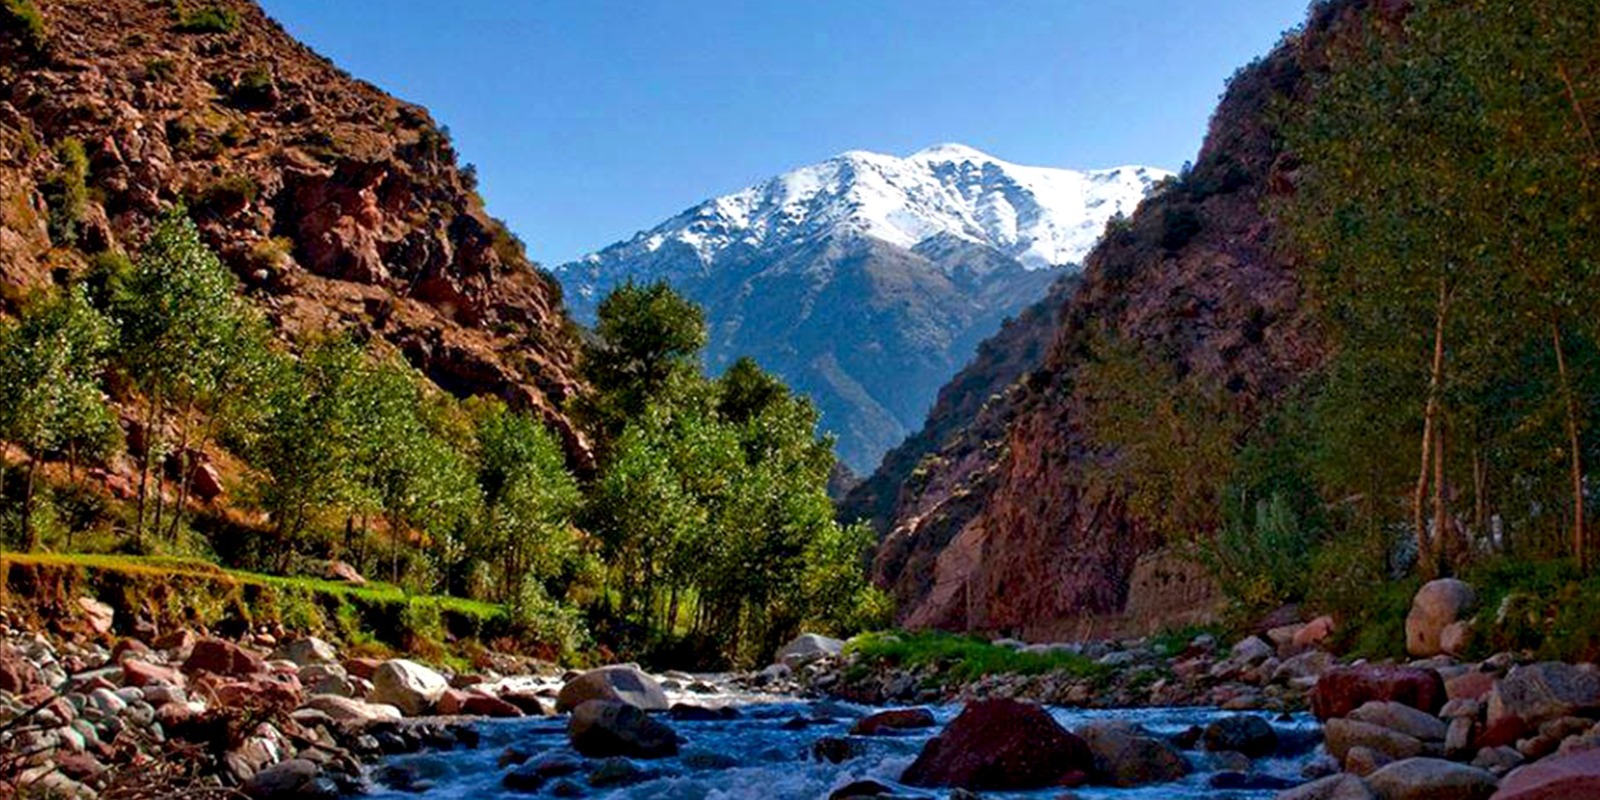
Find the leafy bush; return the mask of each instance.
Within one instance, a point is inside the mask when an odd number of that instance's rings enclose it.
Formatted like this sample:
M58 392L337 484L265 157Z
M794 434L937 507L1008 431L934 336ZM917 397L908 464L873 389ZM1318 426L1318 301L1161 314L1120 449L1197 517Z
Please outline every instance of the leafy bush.
M237 27L239 20L238 14L233 10L216 5L211 5L192 10L185 10L181 3L178 6L178 21L174 29L183 33L204 34L230 33Z
M1282 494L1276 494L1255 504L1253 519L1233 521L1225 526L1213 542L1206 547L1203 557L1225 595L1242 611L1250 613L1266 611L1303 598L1307 590L1310 570L1310 555L1314 537Z
M56 155L60 165L42 187L50 211L48 221L51 241L58 246L72 246L77 244L88 201L87 179L89 171L89 165L82 141L69 137L58 143Z
M259 193L259 186L251 177L240 175L232 175L221 179L201 189L192 197L194 208L224 215L238 213L255 200Z
M0 0L0 29L16 36L26 49L36 52L42 51L48 45L49 33L48 26L42 14L32 0Z
M276 93L276 88L272 74L264 68L256 67L243 74L234 84L231 91L231 97L236 104L245 108L260 108L270 106Z

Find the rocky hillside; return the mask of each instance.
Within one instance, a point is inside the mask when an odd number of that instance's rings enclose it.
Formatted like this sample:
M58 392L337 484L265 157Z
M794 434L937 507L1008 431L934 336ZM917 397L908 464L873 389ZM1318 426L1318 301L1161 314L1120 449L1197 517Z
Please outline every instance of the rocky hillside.
M1135 563L1159 547L1158 537L1127 512L1125 499L1084 479L1089 460L1083 401L1074 394L1074 380L1095 340L1137 341L1184 374L1225 389L1228 404L1245 419L1319 364L1325 351L1304 304L1294 260L1277 241L1268 200L1293 188L1293 164L1279 151L1271 124L1273 105L1301 98L1326 49L1369 15L1394 18L1407 4L1348 0L1317 5L1304 29L1287 37L1271 54L1242 70L1230 82L1193 169L1173 186L1144 203L1128 224L1107 237L1088 258L1082 288L1058 307L1052 342L1035 368L1007 391L1003 404L952 433L940 433L949 421L935 415L925 436L937 436L939 449L908 470L909 459L891 459L858 490L852 507L869 512L884 500L880 486L902 484L875 566L876 577L900 602L901 621L909 626L1005 632L1043 638L1157 625L1163 621L1127 616ZM1002 346L987 346L965 375L984 372L995 362L1019 357Z
M711 330L707 359L719 370L741 356L752 356L818 404L825 427L837 436L839 456L853 471L866 472L921 422L940 388L1003 321L1036 301L1061 274L1074 272L1113 214L1131 213L1149 189L1168 173L1137 166L1087 172L1016 165L960 145L940 145L903 158L858 150L796 170L732 194L707 201L630 239L557 269L578 318L589 318L606 292L626 280L665 280L707 309Z
M335 328L386 341L442 388L457 395L488 393L537 411L564 436L571 454L582 463L587 448L560 408L577 389L574 338L562 308L559 286L528 261L517 238L485 211L470 168L460 167L447 134L422 110L355 79L301 44L247 0L178 3L149 0L33 0L8 4L0 35L0 263L6 302L15 304L32 288L84 271L101 253L134 253L155 218L176 204L186 203L204 235L287 339Z

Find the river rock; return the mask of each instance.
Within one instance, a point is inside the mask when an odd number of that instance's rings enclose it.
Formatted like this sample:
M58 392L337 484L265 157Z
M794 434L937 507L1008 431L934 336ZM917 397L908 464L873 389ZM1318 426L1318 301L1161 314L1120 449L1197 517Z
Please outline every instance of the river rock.
M333 782L324 776L321 768L309 760L296 758L281 762L262 769L246 780L241 788L243 793L254 800L337 800L341 794Z
M167 666L154 664L141 660L130 658L122 662L123 681L126 685L137 687L158 686L162 685L180 687L186 683L183 674L177 670Z
M400 709L392 705L368 702L330 694L319 694L310 696L302 707L314 709L326 714L337 722L348 725L363 725L374 722L389 721L398 721L403 717Z
M1566 716L1587 715L1600 711L1600 674L1591 667L1582 667L1560 662L1544 662L1514 668L1506 677L1497 683L1489 695L1487 721L1491 727L1502 718L1518 717L1531 729L1548 720Z
M561 689L556 702L556 713L570 712L587 701L602 700L624 703L645 711L666 711L669 707L669 702L663 690L654 679L637 668L626 665L613 665L590 670L567 682Z
M858 720L849 730L852 735L872 736L889 734L899 731L912 730L933 727L936 723L932 713L924 708L912 708L908 709L892 709L876 712Z
M1104 721L1083 726L1076 733L1086 743L1094 757L1096 782L1124 788L1181 780L1189 772L1187 763L1172 745L1150 736L1138 726L1118 721Z
M1275 668L1271 677L1273 682L1291 684L1308 688L1325 673L1338 665L1335 657L1325 651L1312 649L1286 659Z
M1425 749L1422 741L1416 738L1382 726L1345 718L1335 718L1327 722L1324 730L1326 747L1333 756L1343 762L1351 748L1365 747L1394 759L1404 759L1422 755Z
M1389 701L1370 701L1348 714L1350 719L1381 726L1424 741L1444 741L1447 731L1447 724L1439 718L1401 703Z
M573 711L568 727L568 733L573 747L584 756L594 758L621 756L637 758L660 758L678 754L678 741L675 733L668 725L652 718L642 710L628 703L606 700L588 700Z
M1447 627L1466 618L1476 603L1476 596L1471 586L1457 579L1446 578L1428 582L1415 595L1406 620L1407 650L1411 655L1424 658L1441 654L1441 636Z
M1277 734L1268 722L1256 715L1241 714L1222 718L1209 724L1204 728L1203 739L1207 749L1213 751L1232 751L1241 753L1251 758L1260 758L1271 754L1277 750L1279 742Z
M1311 692L1310 705L1315 715L1321 720L1345 716L1365 703L1376 700L1399 702L1428 713L1435 713L1445 703L1446 695L1442 677L1436 670L1417 667L1359 665L1332 669L1321 677Z
M803 633L778 650L774 661L788 666L792 669L821 658L841 655L845 643L840 640L809 633Z
M1066 785L1083 780L1094 766L1093 756L1084 741L1061 727L1047 712L1037 705L1010 699L993 699L972 702L937 736L928 742L900 780L905 784L924 787L955 787L976 790L1020 790Z
M1437 758L1408 758L1386 766L1369 776L1367 780L1375 795L1381 800L1488 800L1496 791L1498 781L1489 773L1483 770Z
M182 669L186 674L204 671L219 675L240 677L252 675L265 671L264 661L259 655L236 644L221 639L209 638L195 642L189 655L182 665Z
M1514 770L1503 781L1493 800L1576 800L1580 798L1600 797L1600 749L1592 749L1548 758Z
M86 623L93 632L102 636L111 633L115 617L115 611L113 607L96 599L88 597L80 597L77 601Z
M1344 774L1336 774L1279 793L1274 800L1374 800L1374 796L1363 780L1352 775Z
M869 779L855 780L833 791L828 796L828 800L870 800L895 796L895 790L885 784Z
M448 688L448 681L439 673L407 659L392 659L380 665L373 677L373 690L369 698L372 702L391 705L398 708L408 716L417 716L428 712Z
M332 645L314 636L308 636L293 641L281 646L271 654L271 659L291 661L298 667L338 664L338 654Z

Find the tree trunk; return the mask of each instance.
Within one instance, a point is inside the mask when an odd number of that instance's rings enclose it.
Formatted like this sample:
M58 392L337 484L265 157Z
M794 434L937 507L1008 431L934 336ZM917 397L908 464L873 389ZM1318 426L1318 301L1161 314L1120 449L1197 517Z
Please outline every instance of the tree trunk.
M36 476L39 459L39 455L33 455L30 459L25 475L24 494L22 508L22 525L25 537L25 551L30 552L37 550L39 542L36 529L32 519L33 504L36 485Z
M198 465L188 458L189 448L185 445L183 453L181 483L177 501L168 537L176 542L192 488L193 474ZM215 417L210 417L207 421L195 451L203 454L209 446L214 435Z
M1578 423L1578 411L1568 372L1560 326L1556 320L1551 318L1552 340L1558 367L1558 374L1565 413L1566 431L1568 440L1573 522L1573 550L1581 571L1588 572L1588 561L1586 534L1586 513L1583 489L1583 471L1581 445Z
M152 458L156 450L156 436L155 431L159 398L158 394L148 399L144 430L144 453L141 459L140 479L136 505L136 520L134 531L136 549L142 547L148 492L148 481Z
M1487 469L1486 459L1481 448L1476 448L1473 454L1474 525L1474 529L1477 536L1488 536Z
M1418 558L1426 576L1436 575L1437 561L1429 557L1436 549L1436 543L1430 542L1425 511L1425 506L1435 433L1443 371L1445 326L1449 300L1447 285L1444 278L1440 278L1432 361L1425 409L1419 471L1413 494L1413 523L1418 546Z
M1438 420L1435 425L1436 441L1433 450L1434 463L1433 518L1436 569L1438 574L1448 574L1452 572L1460 556L1457 538L1450 524L1446 495L1447 487L1445 474L1446 456L1446 438L1444 420Z

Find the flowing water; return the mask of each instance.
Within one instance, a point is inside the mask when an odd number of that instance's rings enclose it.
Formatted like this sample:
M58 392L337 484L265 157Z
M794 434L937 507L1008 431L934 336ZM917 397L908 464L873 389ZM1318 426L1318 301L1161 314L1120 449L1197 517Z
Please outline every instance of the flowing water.
M933 708L939 727L904 736L855 738L865 746L861 756L837 764L815 761L810 756L811 745L823 736L844 736L853 720L839 715L840 705L767 698L721 698L741 708L737 719L699 722L670 721L684 743L679 757L635 762L654 776L629 786L587 789L583 796L610 800L815 800L854 780L871 779L896 787L898 777L914 759L925 742L959 712L959 705ZM401 771L413 781L406 789L387 788L377 781L372 796L383 800L552 797L553 780L535 795L502 788L501 777L510 769L497 766L502 753L513 746L538 758L549 751L569 754L564 717L488 721L479 724L479 748L391 757L376 773ZM1203 751L1185 751L1194 770L1184 781L1132 789L1084 787L1072 791L1082 800L1182 800L1186 798L1271 799L1276 789L1212 789L1211 781L1220 769ZM1053 716L1070 730L1092 720L1117 719L1138 723L1156 735L1169 736L1233 713L1207 709L1148 709L1102 710L1052 709ZM1258 760L1252 766L1252 775L1268 780L1300 781L1301 770L1312 757L1319 727L1308 714L1283 719L1264 714L1293 754ZM1062 789L982 795L986 798L1050 800L1062 796ZM900 794L943 798L948 792L906 788ZM790 721L795 718L825 718L797 730ZM569 777L583 785L583 772ZM857 706L854 713L871 711Z

